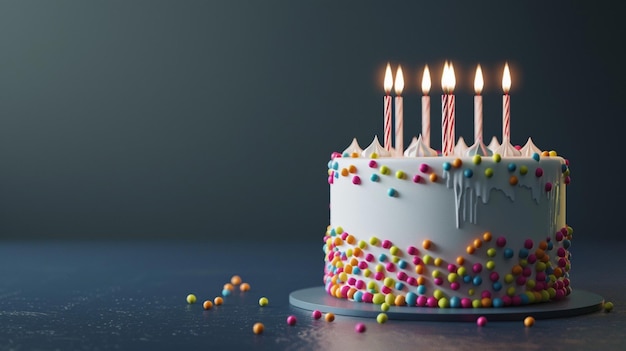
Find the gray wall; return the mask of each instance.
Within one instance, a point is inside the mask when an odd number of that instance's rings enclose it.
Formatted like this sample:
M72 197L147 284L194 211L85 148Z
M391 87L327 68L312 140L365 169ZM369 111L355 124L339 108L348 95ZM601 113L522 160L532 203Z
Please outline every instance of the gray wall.
M350 1L10 1L0 0L0 238L206 238L230 237L290 240L321 238L328 222L326 163L331 152L343 150L355 136L366 146L375 134L382 134L382 75L386 61L403 65L405 76L405 145L420 129L419 75L427 63L433 72L433 142L440 140L437 115L443 60L452 60L457 76L457 136L473 141L473 77L475 65L481 63L485 76L485 137L501 134L501 73L504 62L509 61L513 74L511 131L513 143L523 143L529 135L543 149L554 149L571 160L573 182L568 189L568 221L580 235L609 239L616 235L621 211L604 203L606 197L624 199L620 169L625 88L622 19L615 8L590 2Z

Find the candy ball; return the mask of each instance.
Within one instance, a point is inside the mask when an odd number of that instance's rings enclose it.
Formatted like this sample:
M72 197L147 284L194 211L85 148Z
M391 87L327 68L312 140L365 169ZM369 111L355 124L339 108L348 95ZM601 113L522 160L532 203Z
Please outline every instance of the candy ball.
M366 327L365 324L361 323L357 323L355 326L355 331L358 333L362 333L366 331Z
M287 317L287 321L286 319L288 325L292 326L296 324L297 320L295 316L291 315Z
M487 318L483 316L479 316L476 322L478 326L485 326L487 323Z
M611 312L613 310L614 306L615 305L611 302L605 302L603 305L604 311L607 312Z
M224 298L217 296L219 297L215 297L213 303L215 304L213 305L219 306L217 305L222 305L224 300L222 299Z
M525 327L532 327L534 325L535 321L535 319L531 316L529 316L525 318L523 322Z
M376 319L379 324L383 324L387 322L388 318L388 316L384 313L379 313Z
M253 325L253 331L255 334L259 334L263 333L264 329L264 327L263 323L258 322Z
M317 310L314 310L312 313L312 317L317 320L321 318L322 316L322 315L321 311Z
M334 314L329 312L330 313L326 313L325 318L325 319L327 322L331 322L334 321L335 317L335 315Z
M240 287L239 285L240 291L245 292L250 290L250 285L247 283L241 283Z
M235 275L231 277L231 284L237 286L235 285L240 285L242 282L241 276Z
M209 300L206 300L205 302L204 300L203 307L206 311L207 310L211 309L213 307L213 303Z
M196 296L193 294L189 294L188 296L187 294L186 300L188 304L194 304L197 300Z

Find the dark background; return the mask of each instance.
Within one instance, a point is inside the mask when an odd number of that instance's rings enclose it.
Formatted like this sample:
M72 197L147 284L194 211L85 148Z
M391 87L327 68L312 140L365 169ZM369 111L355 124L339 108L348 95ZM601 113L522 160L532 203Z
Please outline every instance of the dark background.
M141 1L0 1L0 238L171 238L292 240L321 238L328 222L328 190L326 164L332 151L342 151L355 136L364 147L382 130L382 80L385 63L402 64L405 75L405 146L420 130L420 87L422 68L428 63L432 76L432 146L440 147L440 79L443 62L451 59L456 71L456 134L473 143L473 73L480 62L486 81L484 92L484 136L488 139L501 133L501 81L503 64L508 61L512 69L511 131L513 143L523 144L530 135L541 149L554 149L571 161L573 182L568 188L568 222L580 236L606 241L619 236L623 191L621 170L625 87L622 17L616 7L599 2L443 1Z

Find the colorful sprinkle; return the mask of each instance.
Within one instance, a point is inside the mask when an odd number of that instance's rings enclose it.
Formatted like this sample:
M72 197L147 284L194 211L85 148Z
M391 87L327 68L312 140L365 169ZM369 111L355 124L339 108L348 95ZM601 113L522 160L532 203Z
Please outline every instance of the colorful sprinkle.
M360 333L362 333L366 331L366 327L364 323L357 323L355 326L355 332Z
M327 313L326 313L324 317L327 322L331 322L335 320L335 315L333 313L329 312Z
M295 316L291 315L287 317L286 321L288 325L293 326L297 323L297 320Z
M265 297L261 297L258 302L261 307L267 306L269 304L269 300Z
M525 327L532 327L535 323L535 318L531 317L533 316L529 316L524 319L523 323Z
M318 310L314 310L312 313L312 318L316 320L320 319L322 316L322 312Z
M383 324L387 322L388 320L388 316L384 313L379 313L376 319L379 324Z
M478 317L476 322L478 326L482 327L487 325L487 318L483 316L479 316L481 317Z
M205 300L203 303L203 306L204 310L208 310L212 308L213 307L213 303L209 300Z
M188 294L186 298L187 303L190 304L194 304L197 300L196 296L193 294Z
M264 331L264 324L259 322L258 322L253 325L253 333L256 334L262 334Z

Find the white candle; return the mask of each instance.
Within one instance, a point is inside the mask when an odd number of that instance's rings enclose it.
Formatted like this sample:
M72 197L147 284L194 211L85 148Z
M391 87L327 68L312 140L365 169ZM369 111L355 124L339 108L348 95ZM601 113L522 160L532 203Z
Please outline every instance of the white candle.
M384 89L385 93L384 100L384 147L387 151L391 149L391 99L390 92L393 84L393 80L392 75L390 64L388 62L386 69L384 80Z
M502 87L504 92L503 99L503 126L502 136L503 144L510 141L510 97L509 92L511 85L511 80L509 68L508 63L506 63L504 69L502 81Z
M404 148L403 143L403 99L401 95L404 87L404 82L402 70L400 66L399 66L396 74L394 86L395 91L396 95L395 100L395 148L397 156L402 156Z
M452 93L456 84L453 67L451 63L445 62L442 78L442 86L444 93L442 96L442 156L448 156L453 155L454 151L455 137L455 97Z
M481 94L484 84L482 72L480 64L477 67L474 84L474 87L476 95L474 97L474 120L475 142L483 142L482 128L483 130L483 100Z
M422 99L422 140L426 146L430 146L430 100L429 91L431 87L431 82L429 70L426 64L423 74L422 81L422 90L423 94Z

